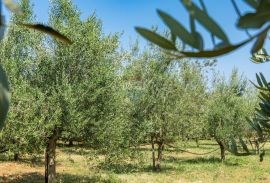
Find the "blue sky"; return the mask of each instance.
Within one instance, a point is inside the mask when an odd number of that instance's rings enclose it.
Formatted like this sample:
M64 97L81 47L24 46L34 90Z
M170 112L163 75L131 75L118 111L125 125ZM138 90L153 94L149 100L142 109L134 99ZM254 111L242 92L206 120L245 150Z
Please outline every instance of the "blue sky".
M161 31L167 29L157 15L156 9L160 9L165 11L172 15L182 23L188 27L188 15L179 0L73 0L74 3L82 13L82 19L83 19L95 12L102 21L103 23L103 28L105 33L123 32L124 33L121 39L121 45L126 48L127 48L131 40L135 41L138 37L143 46L146 42L141 38L138 35L134 30L134 26L140 26L149 28L153 25L157 25ZM270 73L268 70L270 63L261 64L257 65L248 60L250 56L249 51L252 45L248 45L233 53L219 58L217 68L222 73L228 76L234 67L238 68L240 72L242 72L251 80L255 80L255 72L263 72L267 78L270 78ZM229 35L231 42L236 43L248 38L244 32L245 31L237 30L234 26L237 20L237 16L233 8L230 0L204 0L207 6L210 15L214 16L215 20L223 27L225 32ZM39 22L46 22L48 17L49 1L47 0L31 0L35 5L35 12ZM236 0L243 13L252 10L240 0ZM208 33L202 29L201 30L204 37L206 37L206 45L210 46L210 37Z

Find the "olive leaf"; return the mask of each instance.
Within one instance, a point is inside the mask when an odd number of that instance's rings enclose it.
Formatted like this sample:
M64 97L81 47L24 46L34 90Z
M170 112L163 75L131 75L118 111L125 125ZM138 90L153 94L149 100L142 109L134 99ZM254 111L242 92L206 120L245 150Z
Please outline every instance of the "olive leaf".
M269 12L270 6L270 1L268 0L261 0L257 8L255 13L248 13L240 18L237 24L238 27L241 28L245 29L250 28L261 28L265 23L269 22L270 18L270 10Z
M164 49L171 50L172 50L176 51L177 49L174 44L170 41L154 32L144 28L136 27L135 26L135 30L142 36L146 39L155 44L159 46Z
M198 49L201 50L205 49L204 48L204 43L203 38L199 32L193 32L192 35L193 35L195 39L196 45L198 45Z
M269 31L270 27L270 25L263 30L257 34L238 44L234 45L223 46L220 48L214 50L204 51L196 52L192 52L178 51L182 54L187 57L200 58L208 58L215 57L229 53L237 49L253 40L255 38L262 36ZM224 42L223 44L225 44Z
M258 83L260 87L263 87L263 84L261 80L259 75L256 73L256 78Z
M215 20L210 17L207 13L202 10L190 0L182 0L183 4L190 14L193 14L195 19L210 32L217 37L228 44L229 44L229 40L227 36L222 29L216 22Z
M200 49L200 45L196 44L196 42L194 38L191 33L189 33L187 29L176 20L168 14L160 10L157 10L158 15L159 15L165 24L166 24L173 34L174 34L180 39L187 44L194 48Z
M54 37L66 43L71 44L72 44L72 41L68 38L52 28L48 26L40 24L30 24L22 23L18 23L18 24L27 28L37 30L41 32L45 33Z
M255 43L252 48L251 52L252 54L256 53L260 50L261 50L264 44L265 40L267 36L268 30L264 30L257 38L256 42Z
M269 21L270 17L270 10L269 12L255 13L247 13L247 14L242 16L238 21L237 25L238 27L243 29L252 28L261 28L265 23Z

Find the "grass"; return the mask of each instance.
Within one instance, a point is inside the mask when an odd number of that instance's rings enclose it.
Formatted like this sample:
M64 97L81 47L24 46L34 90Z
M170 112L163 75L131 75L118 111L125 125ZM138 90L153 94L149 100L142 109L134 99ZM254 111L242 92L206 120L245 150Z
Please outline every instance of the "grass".
M163 170L160 172L153 172L151 169L151 153L149 147L146 146L141 148L144 160L140 166L131 163L127 165L116 165L112 167L97 168L97 161L94 159L89 160L87 154L92 154L91 150L75 147L59 147L57 151L57 161L58 182L71 183L75 182L82 183L116 183L120 182L137 183L192 183L235 183L233 182L249 183L260 182L265 183L270 182L270 151L266 151L266 155L263 162L259 162L258 156L234 156L228 153L225 161L222 164L219 159L219 151L216 151L211 154L200 156L169 149L164 150L164 157L161 165ZM44 169L42 159L33 164L26 157L22 162L0 161L0 182L17 183L39 183L43 182ZM216 149L218 146L209 141L205 141L198 147L192 144L187 146L187 150L198 153L202 153Z

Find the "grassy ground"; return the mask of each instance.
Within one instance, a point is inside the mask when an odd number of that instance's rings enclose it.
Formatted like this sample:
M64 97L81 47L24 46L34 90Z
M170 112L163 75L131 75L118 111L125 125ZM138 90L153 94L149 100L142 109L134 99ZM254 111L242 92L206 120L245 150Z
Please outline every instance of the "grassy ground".
M162 171L156 173L151 171L151 153L149 147L142 147L141 151L144 155L144 163L139 166L131 164L128 166L119 165L117 171L112 171L112 169L104 168L96 168L96 160L89 160L85 154L92 153L84 149L73 147L72 148L62 147L57 150L57 158L58 162L57 169L59 182L64 182L71 183L75 182L88 183L94 182L109 183L125 182L132 183L142 183L146 182L153 183L212 183L251 183L260 182L265 183L270 182L270 151L266 151L266 155L263 162L259 162L258 156L250 156L236 157L228 154L224 163L219 162L219 150L209 155L200 156L187 153L178 152L168 148L164 153L164 158L162 164ZM32 163L26 158L20 162L4 161L0 161L0 182L17 183L36 183L43 182L44 169L42 160ZM199 153L203 153L219 147L212 142L201 142L199 149L195 145L189 146L188 150ZM118 170L126 170L122 172Z

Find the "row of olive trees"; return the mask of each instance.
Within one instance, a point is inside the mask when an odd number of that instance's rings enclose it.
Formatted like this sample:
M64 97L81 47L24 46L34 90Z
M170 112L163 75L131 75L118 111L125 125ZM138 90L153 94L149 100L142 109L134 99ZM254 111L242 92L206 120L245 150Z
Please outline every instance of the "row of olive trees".
M211 64L201 64L187 60L176 60L171 63L171 58L156 48L151 47L143 52L133 53L128 57L123 57L124 53L118 53L118 35L105 36L102 32L102 25L95 15L90 16L84 22L80 18L80 13L69 0L55 0L51 3L49 24L64 33L72 36L74 43L69 46L38 33L18 27L14 22L31 22L36 21L29 0L22 0L21 5L25 15L13 15L7 35L1 43L1 63L9 73L9 79L12 85L12 100L10 112L7 122L1 133L1 152L8 151L14 155L14 160L25 154L31 154L35 155L45 149L45 169L46 181L50 182L55 179L56 173L55 153L57 140L80 141L96 149L106 155L106 163L123 160L122 156L128 154L142 143L150 143L152 147L152 153L153 168L159 171L164 147L175 142L192 139L197 140L201 138L214 137L220 145L222 153L224 149L231 150L232 139L246 137L247 130L245 118L252 115L252 104L247 99L246 91L242 94L243 89L249 90L236 74L232 74L232 81L227 83L223 80L215 82L211 88L207 87L209 82L206 78L206 71L212 68ZM121 60L129 60L126 64L122 65ZM217 103L224 103L219 106L213 105ZM158 150L156 157L155 150L156 145Z
M131 131L138 141L136 143L143 143L148 142L152 148L152 162L154 170L160 170L160 165L162 158L162 154L165 147L172 147L171 143L193 140L212 138L216 140L220 147L221 155L221 160L225 160L225 151L227 150L237 155L246 154L250 153L245 141L250 137L251 130L248 123L247 118L253 117L255 110L254 110L256 101L249 98L256 98L256 94L248 84L247 80L243 77L235 70L233 71L229 81L217 74L213 74L211 81L209 77L209 72L213 71L214 67L210 62L202 64L188 60L177 60L171 61L171 58L154 47L149 47L151 48L140 53L138 51L127 66L124 77L127 81L127 94L133 106L131 114L131 120L134 126Z
M217 57L231 52L255 40L251 50L251 60L255 63L261 63L268 62L270 58L264 46L265 40L267 39L270 28L270 11L269 13L270 4L270 0L242 0L253 10L250 12L242 12L238 5L239 1L231 0L232 5L239 17L237 21L236 27L245 31L248 37L247 39L237 44L232 44L228 36L218 22L215 21L214 17L210 15L204 2L204 0L200 0L198 4L191 0L182 0L181 3L186 9L189 15L190 25L190 30L189 30L177 20L167 13L160 10L156 11L171 33L171 40L158 34L154 31L139 27L135 27L138 33L151 42L159 46L166 54L171 56L172 60L182 58L206 58ZM256 110L256 116L250 120L250 127L257 132L257 148L258 146L258 142L269 140L269 120L270 108L269 87L269 83L265 78L262 73L256 75L258 84L254 84L260 93L260 101L259 106ZM199 24L210 33L212 40L213 48L209 49L204 48L209 45L204 45L204 37L201 36L200 29L196 26ZM188 45L188 50L183 50L178 47L176 40L180 40L186 45ZM249 29L257 30L259 32L253 35L249 33ZM232 143L233 151L236 152L237 148L233 139ZM246 146L240 138L240 142L246 150ZM263 151L260 155L260 160L262 161L264 153Z

